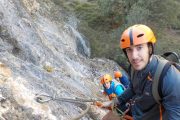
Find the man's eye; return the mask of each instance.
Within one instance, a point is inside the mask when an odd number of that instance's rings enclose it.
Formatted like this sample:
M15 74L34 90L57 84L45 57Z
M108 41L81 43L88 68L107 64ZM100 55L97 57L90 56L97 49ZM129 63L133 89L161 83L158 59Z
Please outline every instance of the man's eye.
M130 48L126 48L126 52L131 52L133 50Z
M143 47L144 46L139 46L138 45L137 50L141 50Z

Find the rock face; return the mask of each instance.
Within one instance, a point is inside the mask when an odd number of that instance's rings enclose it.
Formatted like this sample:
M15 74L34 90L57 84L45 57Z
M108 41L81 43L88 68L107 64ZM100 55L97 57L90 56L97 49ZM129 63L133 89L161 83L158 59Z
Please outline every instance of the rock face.
M57 98L73 98L78 97L86 99L95 98L100 98L99 89L99 76L107 72L112 74L115 67L118 65L112 61L105 59L97 59L99 58L90 59L90 49L88 46L88 42L77 30L77 26L78 20L72 15L66 14L61 7L54 4L53 0L0 0L0 104L0 119L5 120L63 120L72 119L73 116L79 114L82 110L81 106L71 103L59 101L51 101L42 104L36 101L37 95L42 94L53 96ZM85 116L81 119L95 119L90 113Z

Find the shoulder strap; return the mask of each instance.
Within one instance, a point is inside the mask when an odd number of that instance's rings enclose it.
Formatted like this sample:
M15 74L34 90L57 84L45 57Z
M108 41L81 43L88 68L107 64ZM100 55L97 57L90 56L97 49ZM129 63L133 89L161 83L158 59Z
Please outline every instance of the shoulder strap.
M156 56L154 57L156 57L158 61L158 65L153 79L152 88L152 92L153 96L156 101L156 102L160 104L161 98L161 96L159 94L159 89L161 92L161 87L159 87L159 82L162 82L162 80L164 76L165 73L162 74L163 71L166 71L164 72L168 71L162 70L166 67L164 66L169 62L167 60L160 58L162 57Z
M114 86L115 89L114 90L116 89L117 85L120 85L123 89L124 91L126 89L124 85L121 83L115 80L113 81L115 85Z
M160 88L162 88L164 76L165 76L168 70L172 64L170 63L172 62L167 62L164 67L162 71L159 79L158 92L161 99L160 98L160 103L163 96L162 93L162 89Z

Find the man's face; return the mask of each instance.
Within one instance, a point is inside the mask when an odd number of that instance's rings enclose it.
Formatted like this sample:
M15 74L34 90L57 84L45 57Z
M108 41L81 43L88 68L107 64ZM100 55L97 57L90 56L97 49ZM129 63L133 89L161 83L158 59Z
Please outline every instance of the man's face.
M148 65L149 57L149 49L147 43L138 45L134 46L130 46L129 48L126 48L126 52L131 65L132 65L132 67L136 70L141 70L146 67L147 63Z
M104 85L106 89L109 89L110 87L110 82L105 82Z

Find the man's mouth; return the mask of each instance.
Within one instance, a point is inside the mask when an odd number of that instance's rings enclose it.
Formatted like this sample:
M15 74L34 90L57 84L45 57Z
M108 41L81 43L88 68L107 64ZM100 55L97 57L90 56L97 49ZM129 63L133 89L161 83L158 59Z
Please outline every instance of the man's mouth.
M134 65L139 65L141 62L141 60L134 60L132 61Z

